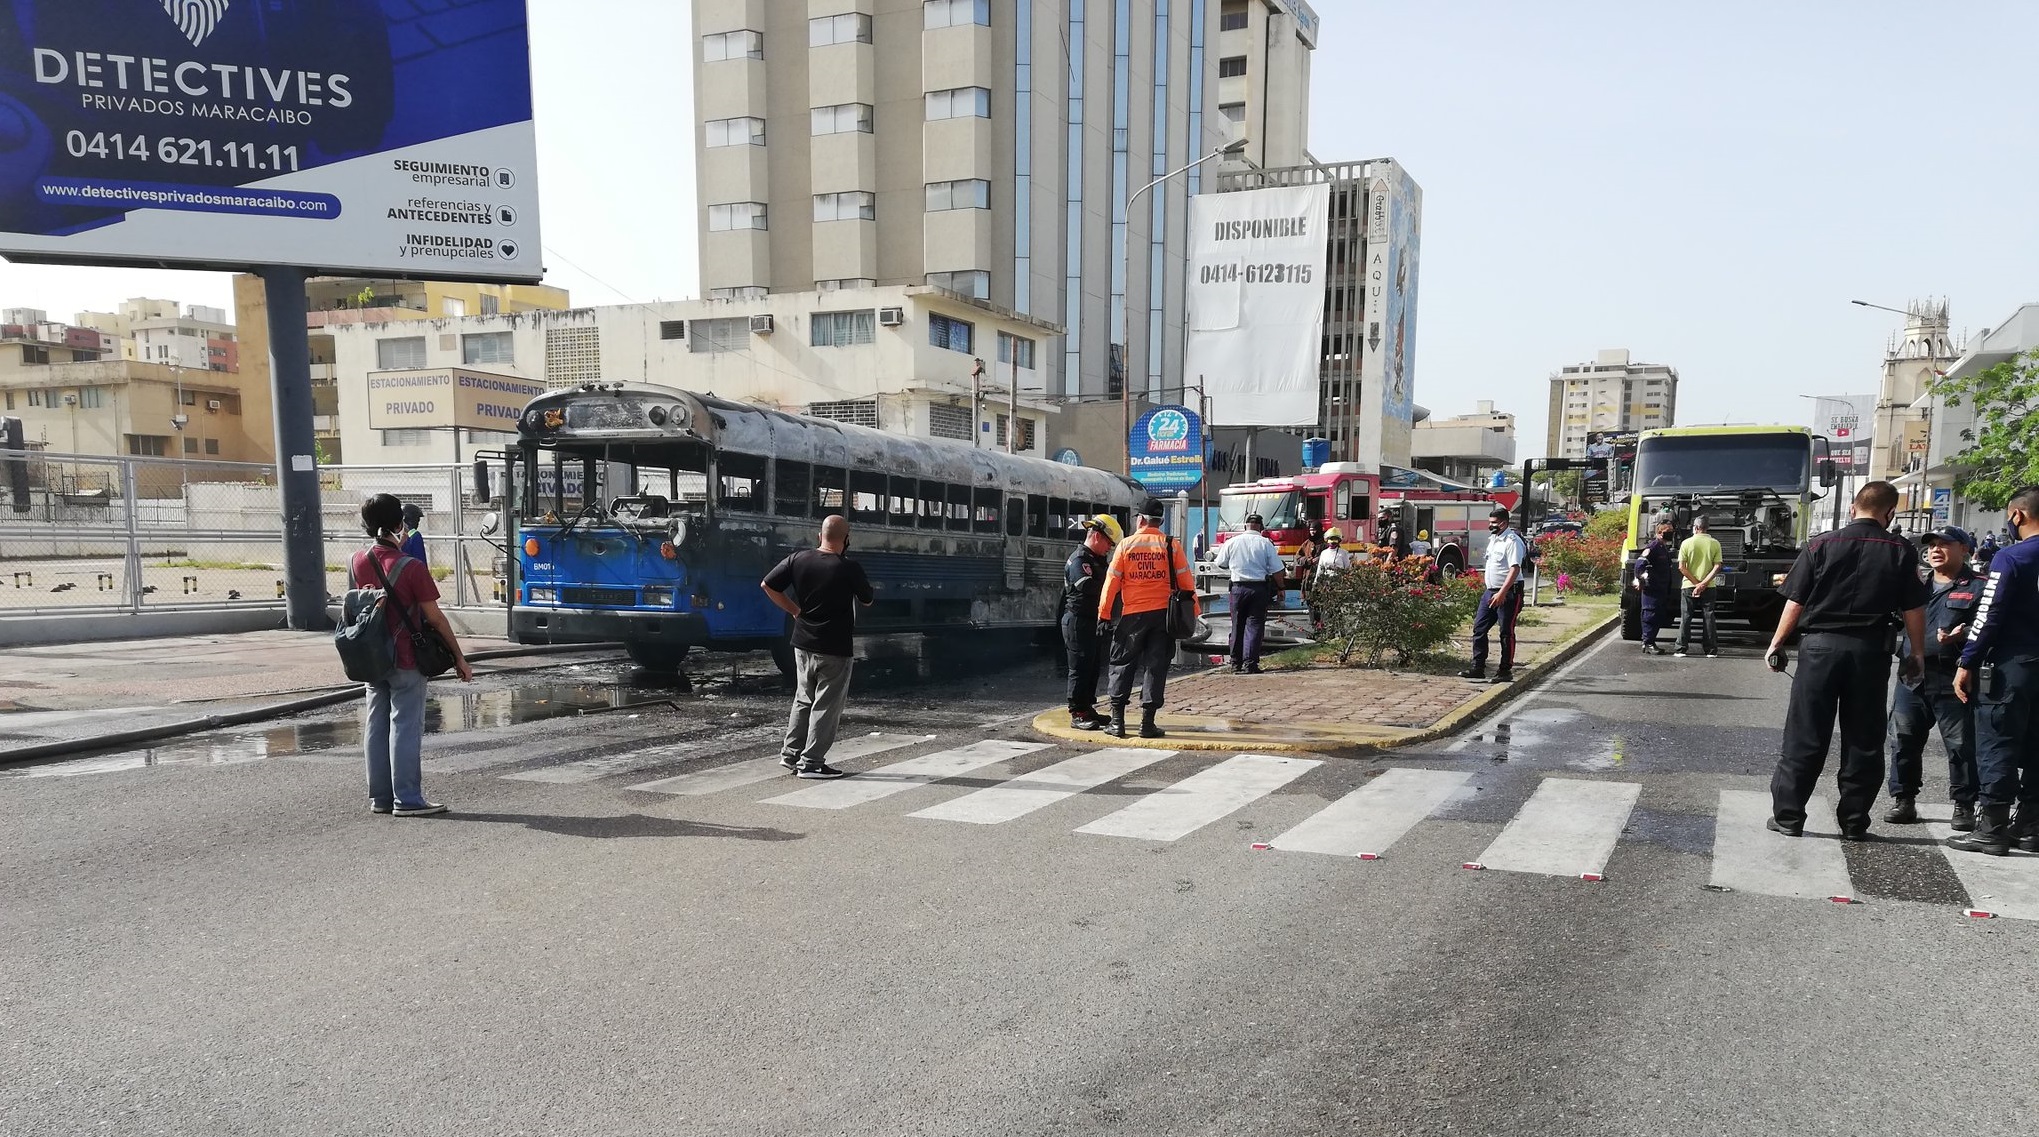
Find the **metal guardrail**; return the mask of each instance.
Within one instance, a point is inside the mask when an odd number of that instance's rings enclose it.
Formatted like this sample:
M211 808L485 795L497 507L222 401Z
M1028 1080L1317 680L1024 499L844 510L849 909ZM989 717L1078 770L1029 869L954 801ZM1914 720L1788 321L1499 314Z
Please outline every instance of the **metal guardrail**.
M273 466L254 464L32 452L29 456L29 510L14 513L12 498L0 497L0 619L232 607L282 607L283 563L281 504ZM388 492L421 506L428 562L448 606L489 606L501 602L496 573L504 556L496 544L473 534L486 507L468 497L465 466L335 466L321 469L327 586L332 596L344 592L350 554L367 544L358 522L359 503L373 492Z

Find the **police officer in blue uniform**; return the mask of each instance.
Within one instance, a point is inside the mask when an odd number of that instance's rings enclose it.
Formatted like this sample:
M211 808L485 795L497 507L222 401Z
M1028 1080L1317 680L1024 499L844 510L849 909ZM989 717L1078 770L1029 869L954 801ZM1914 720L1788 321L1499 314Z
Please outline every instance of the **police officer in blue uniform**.
M1948 838L1950 847L1997 856L2006 856L2012 846L2039 853L2039 485L2022 487L2006 505L2007 523L2015 542L1998 551L1952 685L1957 696L1975 708L1976 750L1979 785L1977 820L1973 831Z
M1921 786L1923 748L1936 722L1948 757L1950 795L1953 801L1952 828L1960 833L1974 830L1977 789L1973 708L1955 695L1952 681L1983 591L1984 578L1968 565L1975 539L1963 528L1950 526L1925 534L1920 540L1932 570L1932 594L1926 606L1924 670L1915 683L1900 683L1894 693L1889 723L1891 736L1888 790L1894 800L1883 821L1898 824L1918 822L1914 800Z
M1117 519L1107 514L1099 514L1082 523L1083 541L1065 562L1065 589L1060 624L1065 648L1068 679L1068 706L1071 728L1094 731L1111 720L1095 709L1102 658L1110 639L1097 633L1097 615L1102 587L1113 549L1124 534Z
M1806 805L1817 785L1838 720L1841 736L1836 817L1844 840L1867 839L1871 810L1883 780L1888 685L1895 627L1892 614L1900 612L1907 646L1899 676L1910 679L1923 669L1926 585L1919 575L1916 550L1889 529L1898 504L1898 492L1889 482L1871 481L1854 496L1852 523L1811 539L1802 550L1781 589L1787 601L1766 657L1773 671L1784 669L1783 646L1795 630L1802 630L1799 668L1793 679L1779 762L1772 779L1773 813L1766 827L1789 837L1802 836Z

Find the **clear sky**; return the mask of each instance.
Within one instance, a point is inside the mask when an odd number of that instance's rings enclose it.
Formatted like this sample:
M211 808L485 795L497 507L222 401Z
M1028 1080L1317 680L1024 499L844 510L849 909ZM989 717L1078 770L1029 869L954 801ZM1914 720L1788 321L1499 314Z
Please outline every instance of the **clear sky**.
M1501 0L1316 0L1324 28L1314 63L1312 153L1326 161L1394 155L1425 189L1415 398L1438 414L1466 413L1482 397L1520 415L1521 456L1541 454L1548 373L1611 346L1681 370L1680 421L1809 421L1811 403L1795 396L1873 391L1885 342L1902 318L1848 305L1855 297L1901 308L1913 297L1949 297L1956 329L1980 330L2039 296L2038 105L2018 52L2039 40L2039 2L1946 0L1932 6L1883 0L1721 0L1703 5ZM696 294L689 31L686 0L531 0L546 266L580 304L682 298ZM42 307L58 318L143 295L228 305L227 280L214 275L0 265L0 306Z

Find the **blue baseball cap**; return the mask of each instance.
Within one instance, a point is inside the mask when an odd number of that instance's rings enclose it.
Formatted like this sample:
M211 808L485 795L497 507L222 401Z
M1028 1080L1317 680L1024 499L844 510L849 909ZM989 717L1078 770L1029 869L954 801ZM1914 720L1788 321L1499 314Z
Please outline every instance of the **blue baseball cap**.
M1919 537L1919 542L1922 546L1937 542L1957 543L1971 550L1977 547L1971 534L1963 528L1949 525L1929 532Z

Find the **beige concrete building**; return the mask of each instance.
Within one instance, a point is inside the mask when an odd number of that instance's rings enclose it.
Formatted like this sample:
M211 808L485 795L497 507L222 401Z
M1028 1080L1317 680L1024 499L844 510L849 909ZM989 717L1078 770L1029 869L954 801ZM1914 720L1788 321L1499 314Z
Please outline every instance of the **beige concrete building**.
M1311 61L1316 43L1318 16L1305 0L1224 0L1221 10L1216 72L1218 113L1231 139L1245 139L1248 147L1236 158L1225 159L1225 168L1300 166L1313 161L1307 150Z
M1678 372L1668 365L1633 362L1628 348L1600 349L1594 361L1565 367L1551 375L1546 456L1586 458L1589 433L1630 433L1675 425Z
M1496 411L1493 401L1480 400L1473 414L1441 418L1423 418L1414 423L1411 433L1411 463L1414 467L1461 481L1478 481L1495 470L1514 465L1516 452L1515 415Z
M0 414L21 419L29 446L55 453L203 459L239 462L272 461L271 425L267 418L252 423L247 413L244 376L119 359L94 360L83 350L18 339L0 340Z
M588 382L648 382L916 435L971 440L1004 450L1009 430L1018 453L1052 457L1057 408L1036 395L1013 395L1038 388L1044 349L1059 327L936 288L918 286L775 294L743 300L684 301L458 318L329 325L340 445L350 464L404 464L454 461L513 442L514 416L499 430L457 428L455 423L384 428L371 398L375 383L424 381L451 371L505 393L499 403L522 409L525 389L562 388Z
M308 323L314 402L314 429L321 465L335 465L347 460L342 441L333 341L329 329L350 325L565 309L571 304L568 291L550 286L423 281L352 277L316 277L307 282ZM242 371L251 377L250 393L259 392L260 414L265 423L271 416L268 321L264 284L259 277L244 274L234 277L236 316L241 334Z
M933 286L1067 329L1044 344L1039 390L1057 396L1116 394L1127 371L1136 392L1157 391L1181 369L1186 197L1205 188L1211 173L1201 168L1173 178L1127 208L1135 190L1229 141L1217 111L1219 22L1228 0L1124 0L1117 4L1026 0L693 0L702 290L712 300L891 286ZM1308 118L1291 100L1266 103L1263 139L1302 133ZM1254 56L1251 20L1233 46ZM1296 50L1276 36L1281 59ZM1252 2L1289 13L1290 3Z

